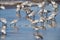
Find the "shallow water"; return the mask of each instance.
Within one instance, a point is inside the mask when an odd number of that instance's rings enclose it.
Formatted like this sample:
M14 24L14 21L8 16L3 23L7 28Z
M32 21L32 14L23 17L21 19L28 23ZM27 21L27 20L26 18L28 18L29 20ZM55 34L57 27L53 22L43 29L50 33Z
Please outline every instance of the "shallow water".
M16 31L13 31L13 28L9 26L10 21L13 21L11 20L16 19L16 14L15 16L16 12L15 9L6 9L4 10L0 10L0 17L2 17L6 18L8 22L7 25L8 26L7 29L7 35L5 36L6 35L1 35L0 33L0 40L35 40L34 36L33 35L34 31L31 27L27 27L23 25L25 24L29 25L30 24L32 24L27 20L25 18L26 13L22 10L21 10L20 14L21 12L22 18L19 19L21 20L17 23L17 27L19 27L19 29L16 33ZM55 28L48 28L48 26L46 30L40 30L40 32L43 36L44 37L43 40L60 40L60 5L59 8L58 14L56 18L57 23L57 27ZM32 10L39 12L38 11L36 11L40 9L36 7L32 7ZM0 28L2 26L0 22ZM50 8L49 10L51 10ZM38 18L38 17L37 16L37 18Z

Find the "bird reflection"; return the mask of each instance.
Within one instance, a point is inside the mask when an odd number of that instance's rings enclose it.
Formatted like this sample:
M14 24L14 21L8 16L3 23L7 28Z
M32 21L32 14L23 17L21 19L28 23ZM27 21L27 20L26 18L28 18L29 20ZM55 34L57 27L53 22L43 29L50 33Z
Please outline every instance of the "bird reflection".
M33 35L35 38L37 40L43 39L43 36L38 32L40 31L36 31Z
M6 39L6 35L0 35L0 39L1 38L0 40L7 40Z

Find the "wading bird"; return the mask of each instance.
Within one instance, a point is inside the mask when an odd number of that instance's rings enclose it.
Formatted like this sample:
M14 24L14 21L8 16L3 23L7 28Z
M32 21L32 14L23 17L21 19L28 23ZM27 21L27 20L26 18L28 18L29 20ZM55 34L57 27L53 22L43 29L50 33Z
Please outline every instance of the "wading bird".
M45 6L45 1L44 1L40 3L37 3L38 7L42 8L43 7Z
M31 13L32 11L30 8L26 7L22 9L25 10L27 15Z
M58 9L58 5L55 1L51 1L53 7L56 12Z
M45 26L33 26L33 29L37 31L41 29L46 30Z
M52 12L52 14L46 19L49 20L54 19L56 17L57 13L56 12Z
M0 8L1 9L3 9L4 11L5 7L6 6L1 5Z
M56 19L51 19L49 25L49 26L54 28L55 26L56 28L57 22L56 24Z
M35 11L33 11L28 15L26 15L30 17L35 15Z
M34 20L27 16L26 18L33 24L35 24L39 22L39 20Z
M2 22L2 24L1 33L5 35L6 34L7 24L7 20L4 18L0 18L0 22Z
M16 25L18 21L18 19L14 19L14 20L10 22L10 26L13 27L17 32L18 28Z

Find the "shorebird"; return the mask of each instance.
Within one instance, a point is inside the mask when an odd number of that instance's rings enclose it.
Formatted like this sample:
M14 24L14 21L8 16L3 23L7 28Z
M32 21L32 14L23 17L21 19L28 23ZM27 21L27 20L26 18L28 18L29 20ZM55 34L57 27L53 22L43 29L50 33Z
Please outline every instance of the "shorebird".
M28 15L26 15L30 17L35 15L35 11L33 11Z
M7 20L4 18L0 18L0 21L5 24L7 23Z
M37 31L41 29L46 30L45 26L34 26L33 29Z
M32 24L35 24L39 22L39 20L34 20L33 19Z
M52 27L56 27L57 24L55 19L51 19L50 22L49 26Z
M40 17L39 22L45 22L46 18L42 17Z
M51 1L52 4L56 4L56 2L55 1Z
M43 2L39 3L37 3L38 7L42 8L43 6L44 8L45 2L44 0Z
M40 9L38 13L40 16L41 17L45 16L43 15L44 13L44 9L41 9L41 11Z
M20 11L20 7L21 7L19 4L15 7L17 8L16 11Z
M5 8L5 6L1 5L0 8L4 10Z
M58 5L55 1L51 1L52 4L54 8L58 8Z
M30 8L26 7L22 9L25 10L27 15L31 13L32 11Z
M41 15L50 13L51 11L44 9L40 9L42 10L38 10L40 11L37 13Z
M31 6L30 2L31 3L30 1L26 1L22 3L21 2L21 7L23 8L27 7L30 7Z
M49 20L50 20L56 17L57 13L56 12L52 12L52 14L46 19Z
M48 19L48 15L51 11L44 9L44 11L45 17L44 15L45 19L43 19L47 21L45 22L48 22L47 17Z
M40 21L38 20L34 20L27 16L26 18L33 24L38 23Z
M37 26L33 26L33 29L37 31L41 29Z
M25 18L31 22L34 20L28 16L25 16L27 17Z
M32 5L36 5L34 4L33 3L29 1L24 1L26 2L22 2L19 6L18 4L17 7L21 7L21 9L25 8L26 7L31 7Z
M26 9L25 10L27 14L26 18L32 23L33 23L33 24L38 22L38 20L34 20L30 17L35 17L35 11L32 10L28 8Z
M18 30L18 26L17 28L16 24L18 21L18 19L14 19L14 20L10 22L10 26L14 28L16 30Z
M18 20L16 19L10 22L12 23L9 24L14 24L18 22Z
M51 27L55 27L56 25L55 16L56 18L57 12L53 11L55 12L51 12L53 13L47 18L48 22L49 20L50 22L49 26Z
M6 35L7 24L6 26L6 24L2 26L1 33L4 35Z
M44 9L45 10L42 12L47 13L51 12L51 11Z
M21 4L27 7L31 7L31 6L35 5L35 4L29 1L26 1Z
M26 5L30 2L28 1L26 1L22 3L22 5Z
M0 18L0 22L2 22L2 24L1 33L5 35L6 34L7 24L7 20L4 18Z

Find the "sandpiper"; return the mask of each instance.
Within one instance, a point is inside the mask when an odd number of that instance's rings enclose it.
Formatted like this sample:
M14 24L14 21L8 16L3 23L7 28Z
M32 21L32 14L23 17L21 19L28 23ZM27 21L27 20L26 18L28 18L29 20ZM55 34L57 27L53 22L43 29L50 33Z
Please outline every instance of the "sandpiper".
M52 14L46 19L49 20L50 20L56 17L57 13L56 12L52 12Z
M37 31L41 29L46 30L45 26L34 26L33 29Z
M35 11L32 11L28 16L30 17L35 15Z
M54 18L50 20L50 22L49 26L52 27L56 27L57 23L56 25L56 20Z
M1 5L0 8L4 10L5 8L5 6Z
M56 9L56 12L58 8L58 4L54 1L51 1L52 5L55 11Z
M27 16L26 18L33 24L38 23L40 21L38 20L34 20Z
M45 3L45 1L42 2L37 4L39 8L40 6L40 8L44 7Z
M18 21L18 19L16 19L10 22L10 27L11 25L14 29L18 30L18 26L17 28L16 24Z
M1 31L2 34L6 35L7 24L7 20L4 18L0 18L0 22L2 22L2 26Z

